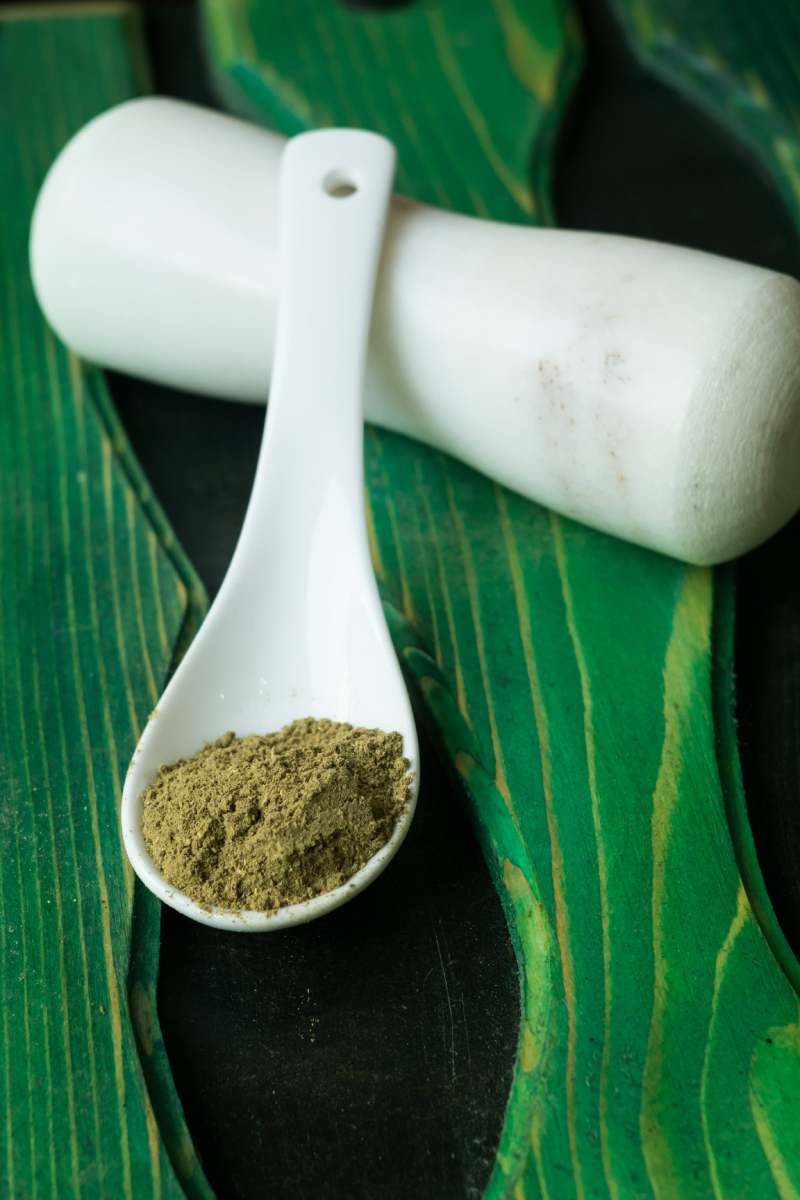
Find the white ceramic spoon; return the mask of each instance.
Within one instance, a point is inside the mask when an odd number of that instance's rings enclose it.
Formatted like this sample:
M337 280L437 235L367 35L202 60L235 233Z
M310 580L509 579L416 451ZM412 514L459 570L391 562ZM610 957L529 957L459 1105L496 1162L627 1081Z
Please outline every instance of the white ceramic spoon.
M138 876L154 894L181 913L218 928L255 932L282 928L316 918L344 903L379 875L400 846L412 819L419 778L418 742L408 696L383 616L370 559L364 511L361 392L373 293L394 170L394 148L378 135L349 130L307 133L291 141L284 152L280 183L280 305L275 362L266 426L251 498L233 559L213 606L145 728L128 771L122 797L122 827L126 851ZM389 841L347 884L313 899L268 914L204 908L167 883L149 856L141 833L142 793L162 765L189 756L230 729L240 736L273 731L304 715L401 732L413 774L412 799Z

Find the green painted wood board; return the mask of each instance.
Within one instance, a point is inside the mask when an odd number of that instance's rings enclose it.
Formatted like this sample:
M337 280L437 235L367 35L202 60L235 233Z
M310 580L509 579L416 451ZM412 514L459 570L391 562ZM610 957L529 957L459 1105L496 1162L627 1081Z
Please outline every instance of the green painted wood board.
M760 160L772 178L800 234L800 77L794 67L800 60L800 25L792 5L780 2L771 5L767 21L752 5L720 5L714 0L612 0L630 49L645 67L710 114ZM722 632L718 640L721 688L727 687L716 716L724 747L720 762L728 787L730 821L740 865L754 910L784 971L800 993L800 965L784 937L766 889L749 824L735 741L732 645ZM731 578L718 607L721 626L733 621L734 598Z
M551 515L448 458L401 437L371 428L367 441L368 488L376 565L395 637L440 745L459 774L508 916L520 963L522 1014L518 1060L490 1196L792 1195L800 1186L800 1148L789 1102L800 1098L798 999L755 916L735 857L742 811L731 716L732 580L646 553ZM564 4L460 6L447 0L374 14L299 2L290 11L267 0L205 0L207 44L220 93L230 106L287 133L315 124L363 124L389 134L399 145L399 190L456 209L513 221L550 218L549 178L553 136L576 74L579 40L573 16Z
M755 154L772 176L789 211L800 224L800 82L797 77L800 60L800 18L793 0L775 0L764 6L742 0L640 0L613 0L613 6L635 55L653 72L707 111Z
M150 494L108 400L103 375L80 364L51 334L36 306L27 266L28 229L34 198L47 166L69 135L97 112L149 86L133 11L120 4L55 14L46 10L7 10L0 20L0 282L0 496L0 813L0 931L2 1051L0 1060L0 1195L12 1198L146 1198L208 1195L173 1091L153 1004L159 921L158 906L134 881L122 852L117 813L120 781L143 723L163 684L177 644L191 633L205 604L201 589Z
M371 431L367 456L376 559L394 631L442 745L462 778L516 937L521 966L524 1013L516 1077L492 1186L494 1194L793 1194L798 1158L791 1125L781 1110L797 1093L797 1006L753 920L736 871L722 800L737 801L735 786L723 797L713 743L712 700L729 738L730 592L722 578L716 645L724 659L711 672L711 578L571 526L409 441ZM26 284L5 313L4 346L16 345L16 318L34 330L29 357L2 356L7 394L41 404L5 406L14 444L32 450L4 471L4 566L12 556L20 613L3 612L3 647L15 647L34 630L46 655L3 657L3 697L22 701L21 716L3 708L3 745L30 741L25 703L42 695L42 667L63 666L68 681L78 652L80 683L66 698L89 696L103 674L126 708L120 645L141 628L128 589L138 578L145 631L151 629L154 586L131 568L131 547L93 529L94 571L116 561L124 633L118 647L101 621L58 625L54 615L87 598L86 564L75 549L85 510L149 520L168 567L160 579L169 642L203 602L129 456L97 375L80 370L37 326ZM49 1016L34 1020L27 1004L28 1073L20 1056L3 1055L6 1125L15 1137L1 1149L10 1193L50 1195L65 1163L85 1195L126 1194L125 1137L112 1138L118 1103L113 1070L76 1075L85 1142L55 1159L30 1083L49 1067L65 1092L56 1119L63 1125L71 1081L57 1070L68 1063ZM50 937L79 982L76 927L62 916L63 940L38 906L49 880L34 889L14 884L18 848L52 846L38 806L23 807L42 771L84 781L62 802L71 817L93 777L100 834L117 833L108 795L150 701L141 644L127 659L136 710L107 741L64 760L49 744L28 775L4 760L5 794L14 797L2 865L4 915L16 899L21 925L3 935L4 962L22 956L28 1000L41 982ZM81 1050L95 1041L108 1061L121 1061L130 1083L125 1117L133 1195L174 1194L174 1178L157 1143L132 1052L122 987L132 908L121 896L122 860L101 844L113 881L108 919L120 1016L120 1041L109 1040L77 982L78 1003L51 987L47 997ZM134 919L132 996L161 1125L178 1163L193 1170L160 1051L152 1004L154 913L143 896ZM98 54L97 38L41 27L27 62L17 32L0 43L6 66L53 65L53 48L104 63L101 106L133 89L129 21L118 12L96 20L117 50ZM18 497L39 499L32 512L54 518L45 540L73 570L45 573L52 621L46 627L23 609L41 560L18 530ZM83 390L87 449L72 480L73 449L82 446L79 421L56 463L43 432L56 394L71 414ZM114 502L84 504L80 488L96 435L104 454ZM83 868L75 890L86 931L104 929L93 876ZM70 465L52 474L76 517L65 543L61 506L48 493L34 450L51 466ZM23 268L24 227L17 200L3 260ZM108 958L103 936L84 938L93 971ZM74 821L82 863L92 863L96 845ZM483 195L481 163L471 145L470 188ZM461 51L465 36L448 10L444 32ZM46 365L57 362L70 387L57 393ZM170 655L151 646L152 672L167 670ZM91 1130L107 1123L106 1164ZM534 138L553 134L534 114L526 128ZM76 714L54 689L65 730ZM20 167L10 155L3 176L19 185ZM58 657L57 631L67 632L68 655ZM21 525L41 535L42 526L27 514ZM52 92L38 119L53 120ZM59 885L71 860L58 855ZM6 1008L8 1029L23 1010ZM222 26L232 46L237 28Z

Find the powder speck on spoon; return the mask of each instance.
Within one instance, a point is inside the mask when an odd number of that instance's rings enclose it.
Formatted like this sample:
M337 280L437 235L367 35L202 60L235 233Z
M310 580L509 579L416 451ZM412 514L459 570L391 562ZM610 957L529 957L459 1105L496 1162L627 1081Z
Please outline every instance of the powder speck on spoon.
M327 892L347 881L388 841L409 798L410 774L400 734L306 717L274 733L238 738L230 732L189 758L163 767L143 795L142 833L150 856L169 883L201 904L231 909L268 912Z

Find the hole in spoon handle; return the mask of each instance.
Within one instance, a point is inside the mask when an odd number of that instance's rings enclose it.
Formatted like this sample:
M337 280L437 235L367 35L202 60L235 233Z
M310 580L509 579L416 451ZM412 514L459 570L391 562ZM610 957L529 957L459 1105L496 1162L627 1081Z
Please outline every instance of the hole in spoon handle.
M281 165L279 201L279 263L280 283L274 371L269 400L268 439L289 436L290 426L308 448L309 438L326 445L331 456L356 421L361 422L361 388L374 289L394 173L395 151L391 143L378 135L361 131L336 129L303 134L288 143Z
M395 151L391 143L378 135L362 131L334 129L303 134L288 143L281 164L279 203L279 234L280 286L276 358L283 340L293 349L296 323L306 330L313 321L313 335L322 338L322 347L314 347L318 356L327 343L323 332L334 324L342 326L341 336L354 336L369 320L375 277L394 173Z
M358 192L358 184L354 177L355 172L342 168L336 168L325 176L322 182L323 189L331 198L348 198Z
M311 540L320 526L319 511L337 509L336 527L345 541L363 537L362 384L374 289L394 175L395 151L391 143L378 135L355 130L324 130L301 135L288 143L281 165L279 197L279 301L274 362L264 439L242 539L259 536L249 526L272 522L276 507L289 515L294 538ZM272 554L290 555L273 546Z

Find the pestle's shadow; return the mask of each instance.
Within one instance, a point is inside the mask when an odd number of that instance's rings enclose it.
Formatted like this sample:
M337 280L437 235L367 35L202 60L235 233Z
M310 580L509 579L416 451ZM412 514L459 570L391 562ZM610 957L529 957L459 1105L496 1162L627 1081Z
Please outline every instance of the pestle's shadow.
M800 239L761 160L746 146L680 94L648 74L632 55L607 0L578 0L578 8L587 43L586 67L560 133L556 159L555 206L559 226L635 236L683 245L751 262L775 270L800 276Z

